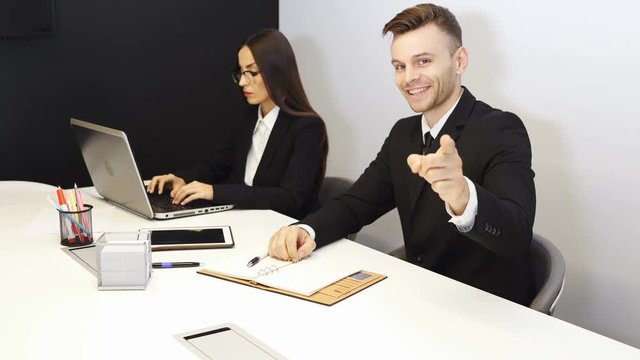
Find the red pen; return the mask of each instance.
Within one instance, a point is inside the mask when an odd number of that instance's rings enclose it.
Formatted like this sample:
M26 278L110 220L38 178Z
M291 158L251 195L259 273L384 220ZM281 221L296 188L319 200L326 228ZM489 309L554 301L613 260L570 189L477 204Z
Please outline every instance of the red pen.
M63 211L69 211L69 208L66 199L64 195L64 191L58 186L58 188L56 191L57 196L60 207ZM71 229L67 228L69 234L67 235L71 235L75 234L76 235L75 239L72 235L72 237L68 237L67 239L70 244L74 244L76 240L78 237L79 230L77 228L73 223L69 224L66 219L64 220L66 224L71 226Z
M63 210L68 211L66 200L63 190L62 190L59 185L56 191L56 192L58 200L58 203Z

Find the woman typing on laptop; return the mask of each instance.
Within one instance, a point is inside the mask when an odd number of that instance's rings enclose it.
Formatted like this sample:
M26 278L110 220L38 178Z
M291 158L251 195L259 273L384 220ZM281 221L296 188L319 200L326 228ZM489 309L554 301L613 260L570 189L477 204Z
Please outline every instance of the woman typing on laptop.
M318 192L324 176L328 146L325 124L309 104L300 79L293 51L287 39L277 30L265 29L249 37L238 51L238 69L232 73L235 82L241 87L247 102L257 106L257 112L252 111L242 121L236 132L205 161L192 168L153 177L147 188L148 192L162 192L170 188L173 203L185 205L196 199L210 200L219 203L233 204L239 208L271 209L299 219L318 207Z

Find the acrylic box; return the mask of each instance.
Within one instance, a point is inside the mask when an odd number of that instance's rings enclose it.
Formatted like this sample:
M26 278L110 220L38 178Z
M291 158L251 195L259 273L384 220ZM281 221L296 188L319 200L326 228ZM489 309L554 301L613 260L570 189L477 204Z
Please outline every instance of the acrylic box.
M96 243L97 250L96 254L98 290L123 290L146 289L150 278L152 269L150 239L150 233L146 231L139 232L106 232L102 234Z

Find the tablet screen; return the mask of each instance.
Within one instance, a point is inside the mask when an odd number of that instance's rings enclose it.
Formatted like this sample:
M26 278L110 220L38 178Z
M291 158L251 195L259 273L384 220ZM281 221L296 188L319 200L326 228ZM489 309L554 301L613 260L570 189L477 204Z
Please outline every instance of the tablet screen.
M232 247L234 244L230 226L213 226L211 227L197 227L142 229L148 231L149 230L152 250L168 250L191 249L224 248Z
M219 243L225 243L224 235L222 228L207 228L203 229L190 229L168 230L155 230L151 231L151 245L192 244Z

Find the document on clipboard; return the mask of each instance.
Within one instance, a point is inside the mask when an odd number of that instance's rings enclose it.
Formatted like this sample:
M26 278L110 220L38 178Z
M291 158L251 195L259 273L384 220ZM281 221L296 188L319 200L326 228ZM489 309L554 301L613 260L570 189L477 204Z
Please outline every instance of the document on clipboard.
M343 245L339 242L326 246L314 252L308 257L298 262L285 261L269 257L263 259L254 266L248 268L247 263L257 252L240 251L222 263L216 264L214 268L200 269L198 273L215 277L270 291L292 296L327 305L331 305L387 277L386 276L362 270L355 260L348 256L349 252L341 249Z

